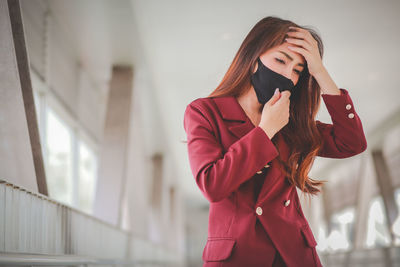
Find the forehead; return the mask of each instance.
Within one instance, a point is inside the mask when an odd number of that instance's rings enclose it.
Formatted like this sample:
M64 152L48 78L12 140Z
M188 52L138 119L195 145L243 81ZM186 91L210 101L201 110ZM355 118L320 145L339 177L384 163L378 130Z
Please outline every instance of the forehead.
M282 51L289 55L289 56L293 58L293 60L304 64L305 62L304 56L299 53L293 51L287 48L287 47L291 45L293 46L293 44L290 44L286 42L283 43L283 44L276 46L270 49L264 53L265 55L270 54L274 54L278 53L279 55L283 56L285 55L278 51Z

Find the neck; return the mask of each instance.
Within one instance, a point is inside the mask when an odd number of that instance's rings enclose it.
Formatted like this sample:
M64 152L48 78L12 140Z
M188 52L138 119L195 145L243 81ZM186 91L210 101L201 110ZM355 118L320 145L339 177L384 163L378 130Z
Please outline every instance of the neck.
M261 115L263 107L264 106L260 103L259 103L254 89L252 85L248 91L238 97L237 98L239 103L250 118L256 118Z

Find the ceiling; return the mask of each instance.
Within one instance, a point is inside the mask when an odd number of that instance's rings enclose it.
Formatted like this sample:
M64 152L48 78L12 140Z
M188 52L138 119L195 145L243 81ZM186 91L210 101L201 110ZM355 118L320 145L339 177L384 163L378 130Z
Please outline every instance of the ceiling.
M156 116L165 131L162 135L158 136L158 142L166 143L179 177L179 182L188 197L189 204L207 204L197 187L189 167L186 145L180 141L187 139L183 127L183 116L186 105L194 99L207 96L220 82L242 41L253 26L263 17L272 15L291 20L300 25L312 26L319 32L324 42L325 50L323 62L337 85L348 90L358 113L361 118L367 136L386 117L400 109L399 70L400 55L397 50L400 39L400 1L343 0L335 1L240 1L234 0L206 1L150 0L88 1L62 1L58 0L62 13L77 12L83 19L69 22L72 29L79 29L74 33L86 66L91 68L94 76L100 79L109 79L109 64L133 64L135 69L146 82L146 92L148 109L152 117ZM330 118L322 104L319 119L330 122ZM316 161L314 168L322 168L328 159ZM154 134L154 129L148 128L149 133Z

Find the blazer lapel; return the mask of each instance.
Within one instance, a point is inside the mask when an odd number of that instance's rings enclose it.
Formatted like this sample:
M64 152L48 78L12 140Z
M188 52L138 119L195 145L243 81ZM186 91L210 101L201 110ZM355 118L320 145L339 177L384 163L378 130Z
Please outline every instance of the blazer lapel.
M238 138L240 138L246 134L250 131L255 127L244 111L235 97L231 96L225 97L214 97L213 99L221 114L221 115L225 121L229 121L229 125L228 128L230 132ZM276 165L280 163L276 160L272 160L268 169L268 179L264 179L261 189L258 195L256 203L261 203L267 198L270 193L274 192L274 190L270 190L275 186L279 186L277 180L280 177L281 173ZM284 140L279 131L273 138L276 142L278 147L283 148L282 150L281 157L286 158L288 153L286 144Z
M224 97L217 97L213 98L213 99L219 110L223 119L227 121L231 121L234 123L230 125L229 124L228 128L231 133L239 139L245 135L255 127L246 114L235 97L233 96L228 96Z

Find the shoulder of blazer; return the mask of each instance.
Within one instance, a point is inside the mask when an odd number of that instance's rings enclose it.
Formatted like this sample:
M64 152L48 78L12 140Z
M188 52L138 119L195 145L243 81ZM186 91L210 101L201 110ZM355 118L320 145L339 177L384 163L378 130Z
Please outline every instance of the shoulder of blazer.
M202 98L198 98L190 102L188 105L196 108L201 110L202 112L207 111L212 111L210 110L215 109L214 106L214 102L213 104L212 98L208 97L200 97Z
M213 123L213 119L215 116L216 109L212 100L208 97L202 97L191 101L186 107L186 108L184 116L184 127L186 128L185 124L187 119L191 118L193 113L196 113L204 118L203 122L208 122L206 123L210 126L208 127L214 128Z
M191 107L196 109L201 112L203 116L207 118L210 122L211 121L217 116L222 116L221 112L218 106L215 101L215 97L202 97L194 100L189 103L188 106L192 106Z
M198 109L202 112L204 116L215 116L217 111L217 114L225 120L229 120L245 122L246 120L246 116L242 108L234 96L225 96L221 97L208 97L198 98L194 100L189 104Z
M243 123L246 122L246 115L242 108L237 100L234 96L224 96L222 97L206 97L198 98L189 103L188 107L189 106L196 109L212 124L216 122L217 115L226 121L235 121Z

